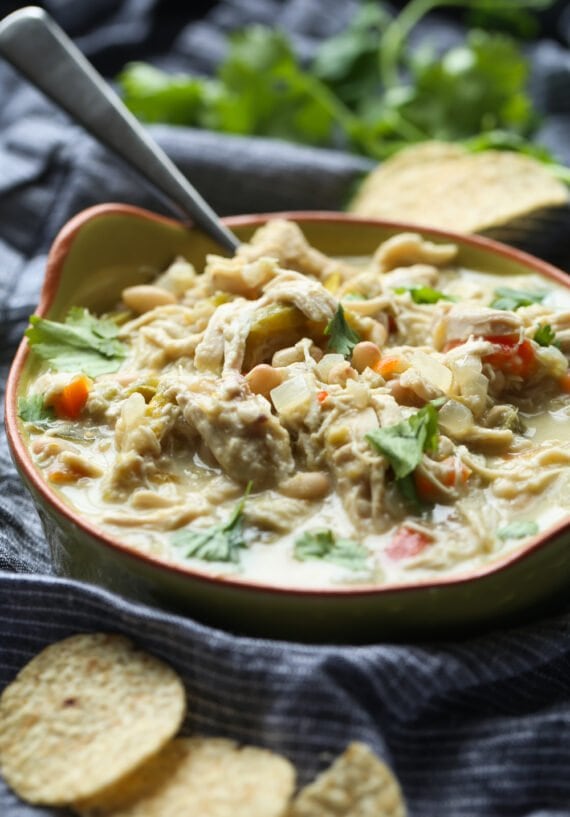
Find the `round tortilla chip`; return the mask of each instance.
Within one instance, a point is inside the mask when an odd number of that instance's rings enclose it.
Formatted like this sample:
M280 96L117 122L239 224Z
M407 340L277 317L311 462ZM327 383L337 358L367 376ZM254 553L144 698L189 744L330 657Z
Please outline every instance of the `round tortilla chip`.
M121 636L105 634L76 635L49 646L27 664L2 694L0 701L0 767L7 783L26 801L37 804L62 805L90 796L113 783L160 749L178 730L185 714L185 692L181 680L172 669L157 659L136 648L130 640Z
M295 770L285 758L264 749L248 746L240 747L231 740L219 738L180 738L171 742L157 755L102 795L74 805L74 810L82 817L284 817L295 786Z
M479 232L507 224L537 211L568 206L569 196L567 187L550 173L542 163L529 156L508 151L488 150L472 154L460 146L429 142L402 151L382 164L367 176L349 207L348 211L360 216L398 220L420 225L468 233Z
M363 743L352 743L338 759L313 782L303 789L294 801L289 817L406 817L407 810L398 781L388 767Z

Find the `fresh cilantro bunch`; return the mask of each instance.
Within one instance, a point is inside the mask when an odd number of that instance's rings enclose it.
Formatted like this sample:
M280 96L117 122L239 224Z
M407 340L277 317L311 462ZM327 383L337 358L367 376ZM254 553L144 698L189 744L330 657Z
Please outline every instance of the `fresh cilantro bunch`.
M144 63L130 64L119 77L125 103L138 116L145 121L198 126L225 133L262 135L313 144L328 144L332 138L333 126L339 114L334 96L309 73L301 68L286 37L282 33L260 26L251 26L230 37L227 57L220 65L216 79L199 78L188 75L170 76Z
M343 33L323 42L311 64L302 66L284 33L261 26L251 26L229 37L227 54L213 79L181 74L172 77L144 63L129 64L118 78L127 106L144 121L204 127L220 132L275 137L298 142L346 149L381 160L407 145L427 139L459 140L474 150L492 147L526 152L553 164L552 172L570 182L570 171L553 163L548 153L529 142L539 120L527 91L528 64L515 38L504 33L505 28L519 36L532 34L533 12L548 8L554 0L410 0L396 16L387 4L366 0ZM412 52L409 45L410 34L426 13L449 6L463 11L467 22L481 27L469 30L463 43L440 55L425 47Z

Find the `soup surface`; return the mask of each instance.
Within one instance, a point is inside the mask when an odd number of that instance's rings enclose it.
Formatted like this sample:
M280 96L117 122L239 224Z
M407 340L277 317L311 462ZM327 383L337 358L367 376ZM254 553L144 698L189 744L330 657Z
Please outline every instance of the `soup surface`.
M308 245L296 224L276 219L265 226L230 259L210 255L202 272L179 258L150 285L127 288L116 311L100 318L75 308L61 325L35 317L27 334L31 346L46 364L19 408L34 459L47 480L71 505L109 534L143 552L219 575L236 575L262 583L313 588L355 584L408 583L461 573L501 557L570 512L570 411L570 291L535 274L505 277L459 267L455 245L433 244L410 232L384 241L372 258L330 259Z

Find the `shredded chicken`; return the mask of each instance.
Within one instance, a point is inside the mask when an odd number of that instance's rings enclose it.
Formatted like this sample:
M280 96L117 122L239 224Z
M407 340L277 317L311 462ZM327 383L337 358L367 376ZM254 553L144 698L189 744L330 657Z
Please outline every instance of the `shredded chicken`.
M438 244L422 239L417 233L402 233L392 237L380 245L373 258L373 264L377 265L380 272L386 273L401 267L411 267L418 264L431 265L439 267L452 261L457 254L457 246L449 244Z
M256 488L265 487L284 478L293 472L294 466L289 435L272 413L270 404L263 396L251 394L244 377L229 375L219 381L209 381L201 391L182 391L177 395L178 404L182 407L185 418L195 427L206 445L225 473L242 484L251 480Z
M345 274L353 271L349 266L327 256L309 245L299 227L293 222L282 219L273 219L258 230L248 244L242 244L238 249L236 256L240 261L251 262L263 257L274 257L282 268L295 270L305 275L323 279L336 273Z
M467 340L470 336L485 337L510 336L521 332L523 324L517 313L480 306L461 305L457 304L452 306L441 318L434 331L434 340L437 348L441 348L447 343L458 340Z
M265 301L270 302L291 303L311 320L316 321L329 321L333 316L337 307L337 302L333 295L324 288L319 282L295 272L287 271L277 276L264 287Z

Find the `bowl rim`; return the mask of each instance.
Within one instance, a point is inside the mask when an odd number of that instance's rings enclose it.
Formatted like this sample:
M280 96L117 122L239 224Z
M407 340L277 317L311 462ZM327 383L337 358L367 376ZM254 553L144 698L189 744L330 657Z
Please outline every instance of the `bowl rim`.
M460 573L403 583L375 584L368 583L330 587L301 587L257 581L233 575L218 576L203 570L139 551L98 527L60 497L42 477L20 432L17 409L18 385L30 352L23 336L11 365L6 383L5 406L5 422L7 437L15 463L25 479L53 510L105 548L142 563L152 569L220 587L228 587L238 591L302 598L359 598L379 595L384 596L433 591L450 587L457 587L490 578L531 557L536 551L545 547L570 527L570 515L530 538L523 547L493 559L481 566ZM450 231L386 219L364 218L336 211L305 211L301 210L239 215L221 219L229 229L242 226L259 227L270 219L283 218L303 223L322 222L382 227L402 232L418 232L429 238L434 237L480 249L521 264L570 289L570 277L560 269L523 251L483 236L458 234ZM36 314L43 316L49 309L58 286L64 262L75 238L86 224L101 217L124 215L178 229L195 229L194 225L132 205L112 202L96 205L82 210L65 223L54 239L47 258L46 269Z

